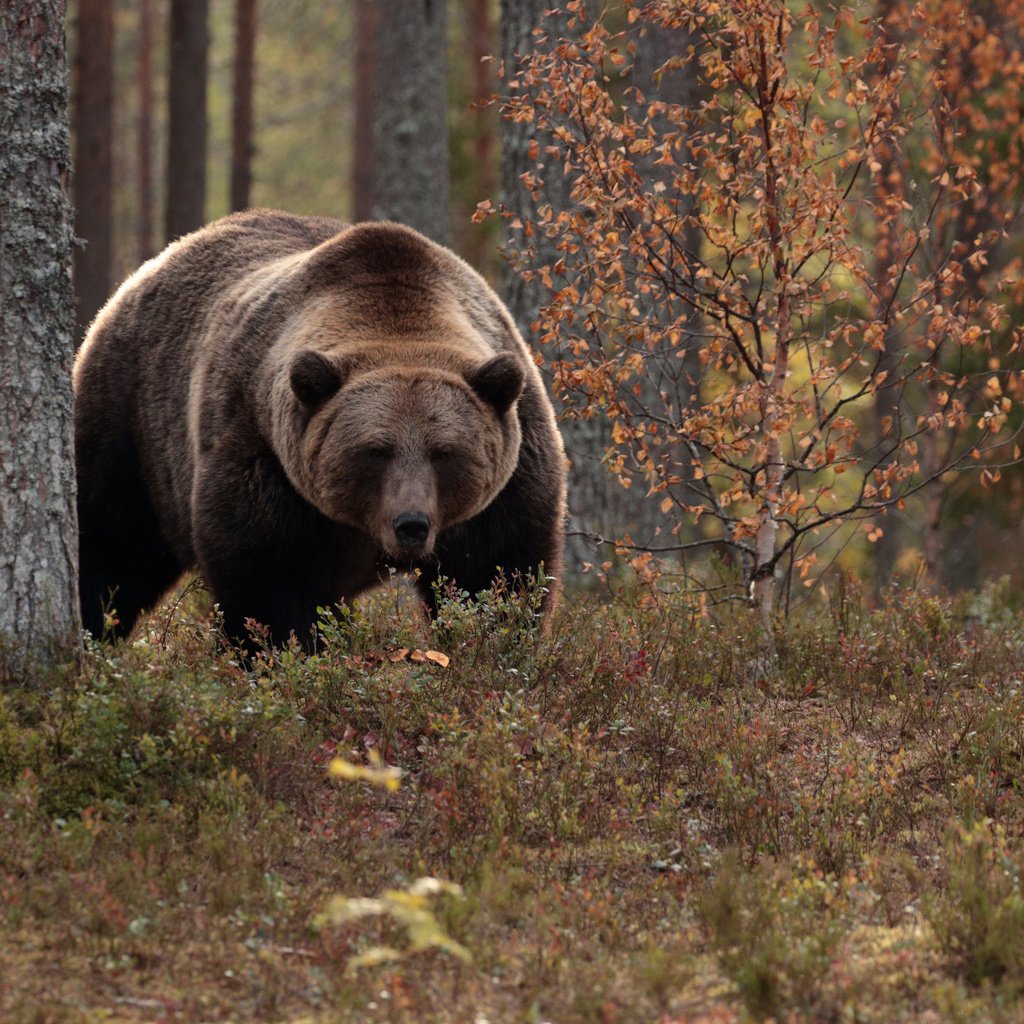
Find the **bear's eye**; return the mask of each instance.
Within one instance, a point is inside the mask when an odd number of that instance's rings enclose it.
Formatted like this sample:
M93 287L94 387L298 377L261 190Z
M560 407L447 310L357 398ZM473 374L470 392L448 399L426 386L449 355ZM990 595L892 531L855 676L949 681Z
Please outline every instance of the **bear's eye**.
M385 461L391 458L393 453L391 447L381 444L368 446L363 453L370 459L376 461Z
M448 449L436 449L431 452L431 460L436 463L446 463L452 458L452 452Z

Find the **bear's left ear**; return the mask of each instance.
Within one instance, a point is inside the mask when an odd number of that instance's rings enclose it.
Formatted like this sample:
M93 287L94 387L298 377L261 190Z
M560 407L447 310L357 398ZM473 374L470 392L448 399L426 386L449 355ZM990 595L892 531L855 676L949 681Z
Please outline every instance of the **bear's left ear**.
M306 349L292 360L289 377L292 390L302 403L308 407L315 408L332 396L340 389L348 375L347 370L344 365L318 352Z
M519 397L522 392L525 382L524 372L516 358L510 353L503 353L493 357L468 374L467 381L476 394L495 409L499 415L504 414Z

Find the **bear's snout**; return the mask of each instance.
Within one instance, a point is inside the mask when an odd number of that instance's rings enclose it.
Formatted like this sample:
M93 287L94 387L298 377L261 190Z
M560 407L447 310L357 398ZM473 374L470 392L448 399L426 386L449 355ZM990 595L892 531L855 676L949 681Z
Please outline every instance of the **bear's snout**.
M392 524L396 538L403 549L410 550L422 547L426 542L430 532L431 523L429 516L421 512L411 511L403 511L395 517Z

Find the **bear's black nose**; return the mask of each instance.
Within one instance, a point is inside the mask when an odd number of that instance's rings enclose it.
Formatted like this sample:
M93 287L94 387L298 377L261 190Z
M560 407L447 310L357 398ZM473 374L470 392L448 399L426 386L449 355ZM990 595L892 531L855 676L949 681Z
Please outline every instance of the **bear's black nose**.
M393 521L393 526L397 539L402 546L408 548L418 547L426 541L430 528L430 518L422 512L402 512Z

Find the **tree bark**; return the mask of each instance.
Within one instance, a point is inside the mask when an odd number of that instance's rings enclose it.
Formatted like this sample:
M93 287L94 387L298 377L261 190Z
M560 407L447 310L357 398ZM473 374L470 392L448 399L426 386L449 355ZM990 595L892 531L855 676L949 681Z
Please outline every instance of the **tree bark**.
M878 370L886 374L886 381L874 393L872 407L874 437L882 452L895 448L902 436L902 387L898 383L901 352L895 328L897 266L905 256L895 227L899 224L904 196L903 179L894 140L882 140L874 151L881 168L876 174L877 232L874 254L880 313L886 324ZM873 583L876 600L893 577L902 548L897 509L890 509L886 514L875 521L882 532L875 542L873 550ZM880 0L877 7L878 17L886 47L885 63L879 71L887 76L894 67L898 50L905 31L900 22L900 0ZM891 118L896 111L886 110Z
M471 100L475 107L469 151L471 160L471 202L477 202L495 197L497 186L496 138L495 109L488 105L496 90L493 63L487 58L493 55L498 47L490 0L463 0L466 20L466 41L472 86ZM477 227L465 233L462 251L468 262L478 269L484 267L493 253L493 242L490 233Z
M642 420L655 421L668 415L678 419L693 402L697 388L689 382L700 380L699 350L701 346L699 317L680 308L680 300L667 289L646 297L639 288L634 289L642 318L653 327L686 322L688 335L680 342L648 341L644 354L647 376L639 400ZM666 62L686 55L695 41L685 27L671 27L641 18L636 24L635 44L631 84L636 91L630 97L631 114L642 123L647 117L647 105L655 100L685 108L696 108L702 96L696 59L665 69ZM620 515L630 523L635 542L651 543L659 529L663 535L669 522L659 508L666 491L647 497L645 487L633 487ZM651 461L665 466L664 477L681 479L682 483L667 490L678 506L692 500L686 493L693 485L689 453L673 438L653 447ZM674 170L657 162L658 153L635 157L635 165L642 178L642 190L651 195L658 184L672 191ZM701 249L701 232L698 223L689 220L674 236L674 244L697 260ZM653 122L660 133L678 130L663 114Z
M207 130L208 0L171 0L170 17L169 128L167 163L166 235L168 242L199 227L205 222Z
M139 28L137 82L139 101L137 129L137 162L136 166L138 199L138 257L140 263L149 259L155 252L153 236L154 215L153 128L154 91L153 82L153 0L139 0Z
M75 648L80 638L77 586L77 550L70 372L73 355L74 301L71 284L72 211L68 196L69 154L67 63L64 34L65 0L10 0L0 6L0 173L0 596L0 681L26 680L33 667L51 663Z
M113 0L78 0L77 41L74 69L75 82L74 123L75 155L72 181L76 234L86 243L74 253L74 279L76 298L77 339L79 343L95 315L107 300L111 291L113 160L112 152L113 122Z
M775 562L778 531L778 513L782 498L781 489L785 470L779 415L789 370L789 352L791 341L790 301L787 289L790 273L783 237L785 210L780 192L781 177L776 168L775 124L772 115L773 85L763 60L758 72L756 87L763 147L765 227L776 292L774 354L762 364L765 370L760 403L762 435L766 438L765 451L764 486L756 536L756 560L752 577L752 597L760 612L763 637L770 647L775 606Z
M356 0L354 112L353 197L352 220L357 221L370 220L373 215L375 175L374 140L376 70L377 64L377 35L381 12L377 0Z
M564 419L564 404L555 396L560 428L569 461L568 492L569 521L565 560L565 572L581 572L584 566L601 561L593 536L614 535L607 514L614 484L601 461L607 445L607 423L602 419ZM520 122L504 117L501 124L502 178L502 205L524 221L537 221L539 204L549 203L555 213L572 208L571 182L564 177L560 159L546 151L555 144L551 134L528 122ZM504 299L525 340L532 348L539 349L535 327L541 309L550 301L550 293L537 274L526 280L522 271L553 264L558 257L555 239L538 230L528 239L506 221L506 252L510 260L504 279ZM521 60L537 48L536 29L552 44L567 31L567 18L548 12L551 5L545 0L501 0L501 53L506 83L514 76ZM543 183L540 203L536 202L521 176L534 172ZM543 353L549 362L563 358L563 349L557 344ZM536 147L537 158L530 157L531 145Z
M405 223L441 244L448 242L449 175L446 118L447 99L446 0L390 0L385 16L378 19L373 157L375 161L373 219L390 219Z
M611 443L610 423L603 415L586 418L560 417L560 427L569 460L568 495L569 518L566 551L566 571L581 572L586 565L600 564L608 555L598 542L630 535L635 540L648 539L635 536L639 524L637 512L646 488L641 482L626 490L609 471L603 459ZM535 221L540 204L550 204L555 213L573 208L572 182L564 176L562 162L551 134L530 123L517 123L504 118L501 130L503 205L525 220ZM506 243L509 252L521 250L505 277L505 300L525 338L536 347L536 336L532 326L551 296L538 275L527 281L518 271L553 264L560 254L556 250L557 239L539 230L528 240L509 228ZM545 48L570 32L567 16L547 13L551 5L543 0L502 0L502 56L507 81L513 75L521 57L537 49L536 29L542 30ZM543 182L540 203L535 202L521 175L534 172ZM557 361L566 354L557 342L544 353L548 361ZM556 397L556 409L562 414L565 405ZM536 160L530 157L530 147L535 144Z
M235 59L233 79L230 203L232 212L249 208L252 181L254 64L257 23L256 0L236 0L235 41Z

